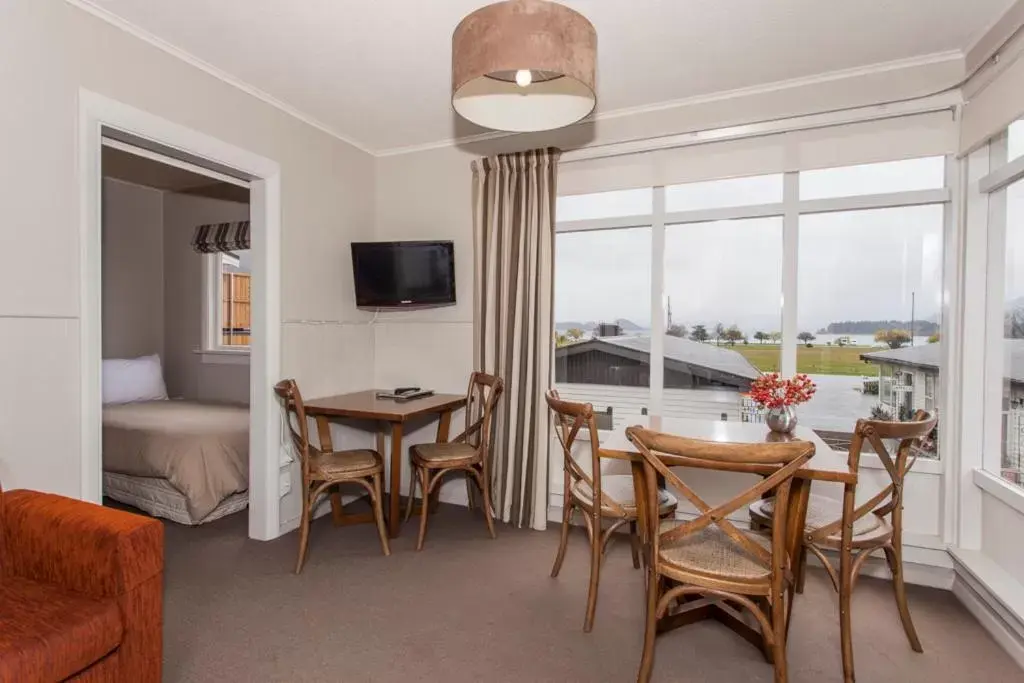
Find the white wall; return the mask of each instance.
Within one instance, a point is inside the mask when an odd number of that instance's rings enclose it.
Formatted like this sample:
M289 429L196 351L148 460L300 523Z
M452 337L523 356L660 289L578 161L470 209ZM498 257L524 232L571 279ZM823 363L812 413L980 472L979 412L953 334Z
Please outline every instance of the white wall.
M203 285L203 257L190 246L195 227L202 224L249 220L249 205L245 204L171 192L165 194L163 218L163 248L166 277L165 306L165 377L170 396L209 401L249 402L249 365L204 362L204 357L195 352L202 347Z
M163 246L163 193L154 189L105 178L103 182L102 249L103 278L102 287L102 353L104 358L129 358L152 354L164 355L164 269Z
M373 331L361 323L368 317L355 309L347 243L372 238L374 231L374 163L366 154L60 0L5 0L0 5L0 88L4 94L0 117L0 187L5 187L0 235L0 335L6 351L0 355L0 383L7 387L20 380L21 392L7 392L0 408L0 474L5 488L28 487L75 496L80 495L80 358L79 218L76 143L79 88L84 88L183 125L278 162L282 173L282 373L296 378L309 396L367 388L373 384ZM293 494L282 502L282 527L293 525L299 508ZM37 255L44 246L50 278L40 281Z
M987 492L982 492L982 534L981 551L1020 584L1024 584L1024 543L1021 538L1021 530L1024 526L1024 515Z

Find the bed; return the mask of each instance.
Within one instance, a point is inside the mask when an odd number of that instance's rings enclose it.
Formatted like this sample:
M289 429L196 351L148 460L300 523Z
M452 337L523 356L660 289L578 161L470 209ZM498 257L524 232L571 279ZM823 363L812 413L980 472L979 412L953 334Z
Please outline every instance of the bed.
M138 508L154 515L187 525L202 524L243 509L248 505L249 439L249 413L247 407L180 400L155 400L105 405L103 412L103 449L104 493L112 499Z

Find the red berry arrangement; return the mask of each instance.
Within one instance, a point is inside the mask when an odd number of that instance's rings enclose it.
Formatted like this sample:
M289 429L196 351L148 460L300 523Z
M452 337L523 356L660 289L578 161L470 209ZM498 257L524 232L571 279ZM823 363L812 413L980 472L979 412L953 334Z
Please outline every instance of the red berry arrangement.
M749 395L753 401L769 409L798 405L809 401L816 391L816 384L805 374L798 374L791 379L782 379L778 373L766 373L752 383Z

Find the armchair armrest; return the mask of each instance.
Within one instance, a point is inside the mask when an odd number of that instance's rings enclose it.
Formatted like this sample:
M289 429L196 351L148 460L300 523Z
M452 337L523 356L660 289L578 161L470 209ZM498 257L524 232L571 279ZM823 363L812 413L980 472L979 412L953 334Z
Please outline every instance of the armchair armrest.
M3 492L3 548L2 567L4 572L60 587L97 598L110 598L122 596L163 573L163 526L156 520L56 495L24 490Z

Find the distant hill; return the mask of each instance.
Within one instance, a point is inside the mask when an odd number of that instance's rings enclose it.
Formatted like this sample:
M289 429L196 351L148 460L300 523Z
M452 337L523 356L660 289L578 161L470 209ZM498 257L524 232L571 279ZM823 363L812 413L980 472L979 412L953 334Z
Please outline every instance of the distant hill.
M831 334L855 334L864 335L873 334L881 330L897 329L906 330L911 330L911 321L881 320L870 321L864 320L862 321L844 321L831 323L820 332ZM928 336L940 332L940 325L936 322L925 320L915 320L913 332L915 336Z
M575 328L588 332L593 331L600 322L610 322L619 325L624 332L633 332L640 331L646 328L640 326L627 319L618 319L610 321L596 321L582 322L572 321L556 322L555 327L557 331L564 331Z

